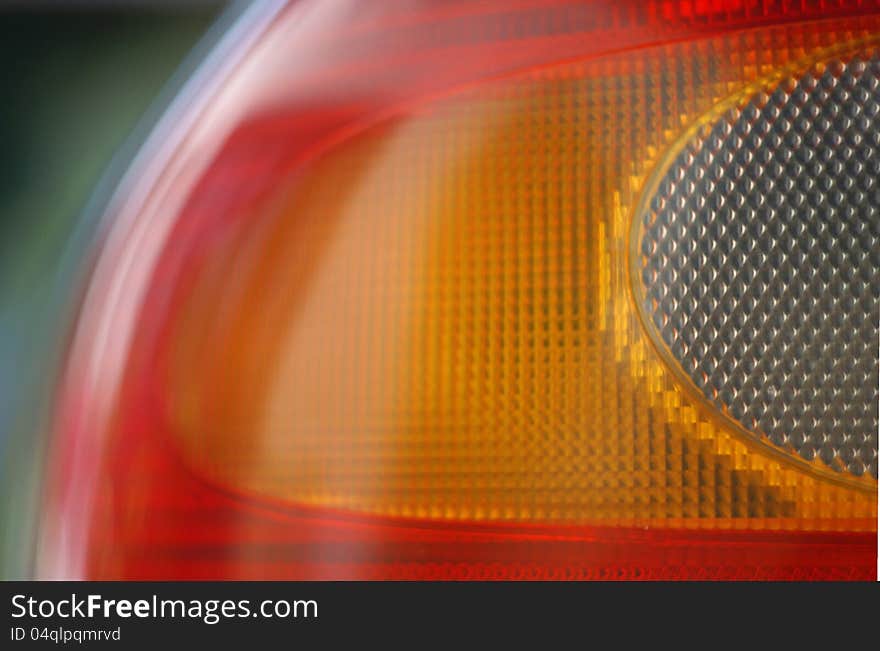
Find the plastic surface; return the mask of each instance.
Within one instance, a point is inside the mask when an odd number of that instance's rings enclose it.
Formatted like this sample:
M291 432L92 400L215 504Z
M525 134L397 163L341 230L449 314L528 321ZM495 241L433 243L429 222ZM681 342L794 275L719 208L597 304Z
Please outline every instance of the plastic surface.
M790 456L753 443L679 380L641 321L631 280L634 216L646 184L685 132L721 103L789 67L809 66L843 44L874 38L880 28L874 4L848 3L822 14L802 3L448 3L297 3L273 22L207 103L156 174L143 180L119 207L96 264L60 390L53 475L41 554L43 575L121 578L872 578L876 571L876 482L853 485L831 480Z

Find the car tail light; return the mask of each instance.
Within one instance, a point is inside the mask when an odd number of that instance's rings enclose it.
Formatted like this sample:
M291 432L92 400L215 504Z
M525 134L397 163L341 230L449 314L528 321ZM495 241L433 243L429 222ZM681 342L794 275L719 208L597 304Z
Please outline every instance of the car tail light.
M213 78L171 113L112 202L61 380L39 561L42 575L99 578L874 578L877 565L877 352L880 257L880 7L876 2L771 0L392 2L302 2L278 9L256 5Z

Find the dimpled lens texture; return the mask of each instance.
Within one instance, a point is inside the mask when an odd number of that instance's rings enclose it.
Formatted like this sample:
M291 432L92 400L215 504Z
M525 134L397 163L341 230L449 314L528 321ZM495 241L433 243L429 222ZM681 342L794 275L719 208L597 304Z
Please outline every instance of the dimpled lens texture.
M789 78L729 110L690 139L666 169L642 215L641 262L645 308L663 344L706 397L756 437L840 473L878 477L878 297L880 293L880 63L876 49L858 56L825 62L799 77Z

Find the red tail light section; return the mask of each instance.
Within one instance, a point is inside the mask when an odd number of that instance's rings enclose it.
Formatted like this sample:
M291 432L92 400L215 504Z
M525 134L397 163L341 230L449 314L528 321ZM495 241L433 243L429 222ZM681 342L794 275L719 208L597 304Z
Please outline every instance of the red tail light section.
M877 78L880 6L873 2L667 1L663 2L296 2L276 12L258 4L225 69L174 115L179 128L136 165L110 213L60 386L40 562L43 575L93 578L538 579L873 579L877 568L877 435L839 419L826 436L821 417L807 423L817 440L836 435L861 447L835 447L848 463L792 448L793 426L764 431L694 388L645 314L638 273L641 209L673 159L731 115L767 108L773 129L773 93L839 68L862 80L856 155L880 133ZM868 255L878 255L877 189L868 182L853 216ZM876 314L875 263L860 286L867 313ZM869 147L860 168L870 177L878 161ZM876 360L853 362L877 383ZM804 129L829 129L807 108ZM717 150L736 164L736 141ZM670 292L654 277L652 292Z

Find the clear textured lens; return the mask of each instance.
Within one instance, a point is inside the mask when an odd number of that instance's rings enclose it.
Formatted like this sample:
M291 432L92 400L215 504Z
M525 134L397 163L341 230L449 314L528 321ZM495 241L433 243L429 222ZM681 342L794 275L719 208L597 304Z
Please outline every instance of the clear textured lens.
M822 63L800 77L789 78L722 115L691 139L667 168L644 211L641 266L646 309L660 338L692 381L710 399L755 436L842 473L877 476L878 304L880 293L880 131L880 60L876 50L858 56Z

